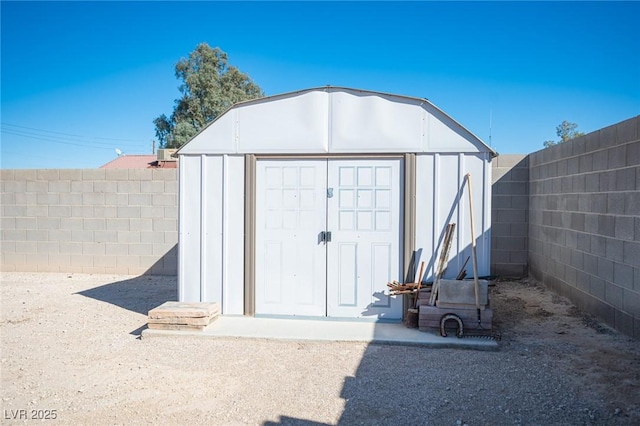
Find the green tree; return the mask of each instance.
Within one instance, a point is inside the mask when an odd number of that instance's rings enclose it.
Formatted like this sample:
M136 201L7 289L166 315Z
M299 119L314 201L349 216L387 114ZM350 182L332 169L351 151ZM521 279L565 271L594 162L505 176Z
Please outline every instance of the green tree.
M578 125L565 120L556 127L556 134L560 139L558 142L550 140L544 142L543 144L545 148L556 145L556 144L565 142L580 136L582 137L585 133L577 131Z
M175 100L174 110L169 118L164 113L153 121L157 138L161 147L170 148L178 148L188 141L208 123L214 120L235 103L264 96L263 90L247 75L243 73L235 67L228 64L227 54L219 48L212 48L206 43L201 43L190 54L188 58L183 58L175 65L175 76L183 82L179 87L182 97Z

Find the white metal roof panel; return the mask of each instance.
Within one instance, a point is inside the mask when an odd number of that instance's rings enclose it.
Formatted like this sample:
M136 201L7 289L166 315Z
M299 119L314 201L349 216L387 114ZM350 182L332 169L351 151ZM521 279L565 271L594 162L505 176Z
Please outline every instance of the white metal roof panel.
M443 153L452 152L493 152L493 150L487 149L486 145L458 123L443 112L431 104L425 105L425 127L423 147L423 152L439 152Z
M196 135L177 152L181 154L185 153L190 154L226 154L237 152L236 129L236 113L234 109L230 109Z
M327 86L279 95L238 103L205 128L188 143L179 150L178 154L311 153L323 154L327 153L420 152L486 152L497 155L490 147L426 99L417 98L353 89Z
M282 97L276 100L270 100L266 99L262 102L254 102L246 104L237 108L238 118L238 153L317 153L328 152L328 102L329 94L322 91L315 91L302 94L298 96Z
M395 99L388 96L370 92L336 91L331 94L330 151L335 153L404 152L414 152L422 150L422 131L423 119L422 110L413 102L402 99Z

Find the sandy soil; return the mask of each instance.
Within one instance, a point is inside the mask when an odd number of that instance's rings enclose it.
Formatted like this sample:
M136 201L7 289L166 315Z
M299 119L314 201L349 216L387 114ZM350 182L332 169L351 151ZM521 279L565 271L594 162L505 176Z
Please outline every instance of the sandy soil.
M491 289L496 326L503 336L498 352L371 345L361 343L289 342L249 339L139 338L148 310L176 297L175 277L129 277L125 276L3 273L0 310L2 423L111 424L293 424L304 425L329 424L640 424L640 344L607 328L532 281L499 282Z

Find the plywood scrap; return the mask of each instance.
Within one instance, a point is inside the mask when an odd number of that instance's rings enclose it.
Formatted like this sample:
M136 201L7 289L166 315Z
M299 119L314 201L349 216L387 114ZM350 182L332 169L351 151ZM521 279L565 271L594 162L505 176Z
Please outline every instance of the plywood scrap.
M148 312L148 326L150 329L173 330L202 330L219 316L220 312L220 308L218 303L197 302L172 302L166 302L158 307L153 309Z
M476 331L479 329L484 330L492 330L493 310L488 307L481 311L481 323L478 324L475 306L471 306L471 309L449 308L444 308L433 306L420 306L419 317L419 326L420 330L433 329L439 329L441 320L444 315L452 313L458 316L463 322L465 330Z

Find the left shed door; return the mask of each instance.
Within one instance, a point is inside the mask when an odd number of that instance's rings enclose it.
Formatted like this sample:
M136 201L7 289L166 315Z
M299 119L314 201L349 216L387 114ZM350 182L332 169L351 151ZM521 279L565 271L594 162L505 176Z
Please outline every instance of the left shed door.
M319 231L326 229L327 160L261 160L257 162L256 203L256 313L263 314L322 316L326 315L326 247L319 240Z

